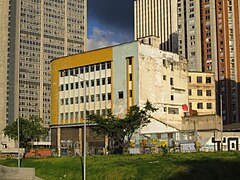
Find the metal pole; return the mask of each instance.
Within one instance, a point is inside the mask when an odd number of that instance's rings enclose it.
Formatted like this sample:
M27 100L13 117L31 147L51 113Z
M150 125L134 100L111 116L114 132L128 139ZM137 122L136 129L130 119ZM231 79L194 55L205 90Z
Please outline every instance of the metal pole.
M221 109L220 112L221 110L220 114L221 112L221 145L220 150L223 151L223 139L222 141L223 135L223 124L222 111L222 95L220 95L220 103L221 107L220 105Z
M84 180L86 180L86 81L84 78Z
M83 165L84 167L83 174L84 180L86 180L86 143L87 145L86 140L86 82L85 78L83 79L82 78L77 75L71 75L77 77L78 77L79 83L81 79L82 80L83 80L84 84L84 133L83 131L84 135L84 138L83 147L84 145L83 150L84 161Z
M19 123L20 119L18 116L18 125L17 123L18 127L18 168L20 168L20 130L19 126L20 122Z

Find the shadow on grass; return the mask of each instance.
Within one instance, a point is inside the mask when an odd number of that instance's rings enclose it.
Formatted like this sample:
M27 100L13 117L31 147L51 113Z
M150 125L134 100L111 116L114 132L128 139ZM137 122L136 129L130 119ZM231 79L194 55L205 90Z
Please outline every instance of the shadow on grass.
M176 162L177 167L185 167L178 171L168 178L166 179L171 180L229 180L239 180L240 178L240 160L238 159L230 160L232 159L223 159L225 160L217 159L207 159L203 160L187 160L180 162Z
M82 169L81 167L82 173L81 172L82 176L82 180L84 179L84 173L83 160L82 158L84 157L80 156L81 165Z

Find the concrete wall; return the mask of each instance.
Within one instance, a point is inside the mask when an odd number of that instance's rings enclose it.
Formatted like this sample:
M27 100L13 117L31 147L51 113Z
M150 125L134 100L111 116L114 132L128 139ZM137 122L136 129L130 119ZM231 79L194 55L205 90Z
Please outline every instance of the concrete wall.
M35 169L33 168L20 168L8 167L0 165L0 179L3 180L33 180L37 179L35 177Z
M182 123L182 130L205 130L203 131L212 130L216 130L221 131L221 118L219 116L215 115L204 115L200 116L196 116L188 117L184 117Z
M158 48L144 44L140 44L139 47L139 91L140 105L143 105L147 99L154 105L159 108L157 112L153 114L154 118L158 119L160 121L170 125L178 129L181 128L182 115L183 117L185 112L181 109L183 104L188 104L188 91L187 93L188 86L187 79L188 75L187 70L187 64L185 59L180 59L180 57L176 54L159 50ZM170 113L170 109L175 109L178 113ZM173 83L170 83L171 79ZM173 97L173 99L170 98Z
M134 88L133 95L135 100L134 104L138 104L139 95L138 84L139 80L137 79L139 78L138 73L138 42L133 42L131 43L123 44L119 46L113 47L113 85L114 101L113 106L114 114L121 115L123 115L122 116L126 114L128 97L127 93L127 82L128 84L127 77L127 58L129 57L133 57L134 65L134 72L131 73L134 74L133 80L134 84L133 83ZM118 97L118 93L119 91L123 91L123 95L124 95L123 99L119 99Z

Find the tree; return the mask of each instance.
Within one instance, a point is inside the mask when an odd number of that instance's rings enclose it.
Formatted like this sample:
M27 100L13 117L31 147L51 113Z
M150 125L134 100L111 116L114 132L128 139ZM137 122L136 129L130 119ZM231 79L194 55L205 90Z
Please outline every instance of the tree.
M32 141L39 140L43 138L47 137L48 133L48 129L42 126L42 120L36 116L31 116L29 119L19 118L19 139L20 137L19 146L21 148L25 148L25 152L23 156L24 159L26 154L29 151L31 144ZM5 136L6 136L14 140L18 140L18 119L11 124L7 125L3 131Z
M153 107L151 103L147 100L143 108L138 107L140 106L135 105L131 107L130 108L127 112L126 116L123 118L119 118L111 113L111 112L104 115L92 114L88 116L88 122L95 123L98 125L92 127L93 131L97 132L98 134L102 134L106 135L116 141L120 147L120 153L126 152L130 144L130 141L134 132L138 129L147 125L150 121L151 117L151 113L156 111L158 109Z

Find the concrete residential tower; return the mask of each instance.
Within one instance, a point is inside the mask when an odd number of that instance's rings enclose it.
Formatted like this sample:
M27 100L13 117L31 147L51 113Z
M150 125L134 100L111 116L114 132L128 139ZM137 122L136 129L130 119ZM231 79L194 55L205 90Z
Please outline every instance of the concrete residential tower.
M151 36L155 36L160 38L160 43L159 48L162 50L173 52L178 52L178 48L177 41L178 43L177 20L177 0L134 0L134 36L135 40L145 37Z
M27 118L30 115L40 116L44 121L44 125L48 127L50 120L50 102L51 80L50 74L51 72L50 60L55 58L82 52L84 51L86 32L86 0L0 0L0 13L1 17L0 30L1 37L0 46L0 77L0 131L4 128L6 124L13 122L18 116Z
M177 5L178 9L179 44L179 54L183 56L189 60L189 71L195 71L214 72L215 76L217 101L217 114L222 115L223 123L226 124L231 124L240 123L240 60L240 38L239 40L240 32L240 15L239 17L240 9L240 0L179 0Z

